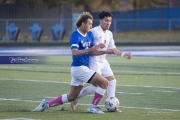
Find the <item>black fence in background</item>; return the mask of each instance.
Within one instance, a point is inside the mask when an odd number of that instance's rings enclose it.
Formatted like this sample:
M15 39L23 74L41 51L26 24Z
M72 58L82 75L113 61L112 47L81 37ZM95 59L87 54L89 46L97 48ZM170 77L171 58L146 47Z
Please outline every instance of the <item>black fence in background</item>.
M180 28L180 8L155 8L153 9L149 9L133 11L123 12L116 11L112 11L113 16L113 20L110 29L114 34L114 39L118 41L127 42L144 42L142 41L149 42L166 42L171 43L180 42L180 38L179 34ZM64 35L69 36L74 29L74 24L76 20L73 17L74 12L72 14L69 6L69 12L67 9L66 11L57 7L49 9L48 7L44 6L40 6L35 8L31 8L27 6L13 5L8 4L0 7L0 38L3 40L8 38L7 31L7 27L12 23L16 24L20 29L19 39L30 39L30 33L28 29L31 26L35 23L39 24L43 29L42 39L51 39L52 37L51 27L58 23L65 27L66 34ZM98 16L99 12L95 12L91 13L94 17L93 26L99 25ZM148 34L138 39L139 34ZM126 38L133 39L129 41ZM138 36L134 36L135 33ZM149 38L149 33L151 35Z

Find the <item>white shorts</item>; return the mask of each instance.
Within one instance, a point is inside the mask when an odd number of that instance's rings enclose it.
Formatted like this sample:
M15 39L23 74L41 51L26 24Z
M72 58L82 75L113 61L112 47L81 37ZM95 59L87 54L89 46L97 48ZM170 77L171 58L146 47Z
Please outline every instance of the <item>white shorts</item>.
M90 64L90 69L94 70L95 71L104 77L113 76L113 73L111 68L110 65L106 59L105 59L102 61L98 61L91 59Z
M92 70L85 66L76 66L78 67L73 66L72 68L71 66L71 74L72 78L71 83L72 86L84 86L84 83L89 83L91 79L92 79L96 72Z

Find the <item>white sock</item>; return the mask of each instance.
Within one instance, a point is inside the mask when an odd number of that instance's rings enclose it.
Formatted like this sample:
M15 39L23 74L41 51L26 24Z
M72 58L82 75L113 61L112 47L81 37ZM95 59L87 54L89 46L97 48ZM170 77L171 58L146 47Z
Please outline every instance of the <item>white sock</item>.
M95 91L97 93L100 95L104 96L104 95L106 91L107 90L100 87L97 87Z
M96 91L96 87L92 85L90 85L88 86L82 90L81 91L78 96L78 99L82 97L92 93Z
M67 94L63 94L62 97L62 102L65 103L69 102L68 99Z
M116 85L116 79L109 81L109 84L107 89L107 93L108 97L115 97Z

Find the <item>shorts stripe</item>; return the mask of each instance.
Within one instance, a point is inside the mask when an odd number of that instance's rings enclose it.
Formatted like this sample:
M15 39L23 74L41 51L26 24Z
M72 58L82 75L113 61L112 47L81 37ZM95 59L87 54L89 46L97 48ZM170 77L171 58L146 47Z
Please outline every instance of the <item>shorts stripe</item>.
M91 83L90 82L96 73L96 71L87 82L87 83Z

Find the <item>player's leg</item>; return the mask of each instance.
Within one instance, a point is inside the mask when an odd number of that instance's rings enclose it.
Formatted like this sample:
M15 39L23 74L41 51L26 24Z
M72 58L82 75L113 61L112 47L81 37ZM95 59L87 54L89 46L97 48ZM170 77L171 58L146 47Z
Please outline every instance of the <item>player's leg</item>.
M71 102L71 107L73 111L74 109L74 112L77 108L78 99L80 99L82 97L95 92L97 91L95 90L99 87L98 86L95 82L93 85L90 85L86 87L82 90L81 90L80 94L79 94L77 99L76 100ZM90 69L94 70L95 71L100 74L101 74L101 69L103 68L103 64L104 63L100 62L95 61L97 62L91 61L90 64Z
M93 113L103 113L97 105L100 101L102 98L103 97L108 85L108 81L107 79L103 77L99 74L92 70L87 67L83 66L79 67L72 67L72 69L70 70L74 71L72 75L73 76L74 76L78 79L83 82L89 83L100 86L96 89L93 100L92 101L91 109L89 110L88 108L88 112Z
M100 74L96 73L93 77L91 81L89 82L94 85L98 85L98 87L96 89L95 93L94 102L92 102L93 105L97 105L99 102L98 103L97 99L100 100L101 100L101 99L104 95L105 92L107 88L109 83L107 79L101 76ZM96 99L96 95L100 97L98 97Z
M95 92L97 87L99 86L97 85L93 84L95 85L90 85L81 90L81 91L78 96L76 100L71 102L71 107L74 112L77 108L78 99L80 99L82 97ZM101 67L99 63L97 62L92 62L94 61L90 62L90 69L91 69L95 71L100 74L101 74Z
M115 80L114 76L109 76L105 78L109 80L109 84L107 89L107 93L108 97L115 97L116 85L116 78ZM123 112L119 109L117 109L113 112Z
M92 93L94 93L96 90L97 86L91 85L88 86L81 90L77 98L75 98L77 99L71 102L71 107L74 112L77 108L77 105L78 101L80 98Z
M82 97L95 92L97 87L99 86L97 85L93 84L95 85L90 85L86 87L82 90L81 90L80 94L79 94L77 99L81 98ZM101 75L102 63L100 62L94 61L92 59L89 65L91 70L93 70Z
M63 94L61 95L56 98L49 101L48 101L44 99L41 101L40 105L33 110L31 111L34 112L41 112L50 107L52 107L56 106L61 105L70 101L74 101L77 97L82 88L82 86L71 86L70 92L67 94Z
M54 99L49 101L49 103L47 100L43 99L39 106L37 107L33 110L31 111L34 112L39 112L43 111L48 108L51 107L57 106L65 103L70 101L74 101L78 96L78 95L82 88L84 84L83 85L83 81L82 81L77 78L82 76L81 75L81 73L79 73L80 76L74 76L76 75L76 71L82 71L80 67L76 67L78 68L76 69L75 70L71 68L72 79L71 82L71 88L69 93L67 94L65 94L61 95Z
M108 97L115 97L116 85L116 80L113 73L111 68L110 65L107 60L105 61L103 66L104 66L102 70L101 69L102 73L102 77L103 75L109 82L108 88L107 89L107 93Z
M103 97L106 90L108 86L108 82L109 83L107 79L101 76L100 74L96 73L89 82L90 83L94 85L98 85L98 88L97 86L96 90L94 94L94 97L92 101L90 106L88 107L87 111L90 113L105 113L101 111L99 107L97 107L97 106Z
M88 86L83 89L82 89L77 98L78 99L80 99L82 97L95 92L97 87L99 86L95 85L97 86L91 85Z
M52 107L60 105L74 100L76 99L83 86L71 86L70 91L68 94L64 94L50 101L49 102L49 107Z
M107 89L107 93L108 97L115 97L116 89L116 80L113 73L111 68L107 60L104 64L104 68L102 70L102 74L109 82L108 88ZM117 109L116 108L115 112L123 112L121 110Z
M109 63L106 61L103 63L94 63L90 64L90 68L95 71L101 74L109 81L109 84L107 89L107 93L108 97L115 97L116 84L116 80L110 67ZM92 93L96 91L97 85L93 84L95 85L92 85L88 86L82 90L78 96L78 98L76 99L78 99L82 97Z
M82 80L81 82L82 76L81 74L85 74L83 73L79 73L79 74L78 76L77 71L82 71L81 68L82 67L78 67L76 68L71 68L71 73L72 77L71 84L70 92L67 94L65 94L56 98L57 99L52 100L49 102L49 106L51 107L63 104L64 103L71 101L74 101L78 96L80 92L81 91L84 84Z
M109 81L109 84L107 89L107 93L108 97L115 97L116 85L116 80L114 76L106 76L108 77L104 77Z
M81 98L82 97L95 92L97 87L99 86L97 85L93 84L95 85L90 85L81 90L80 94L79 94L77 99ZM100 74L101 74L101 67L100 66L95 64L97 66L95 66L91 64L90 65L90 69L94 70L95 71Z

